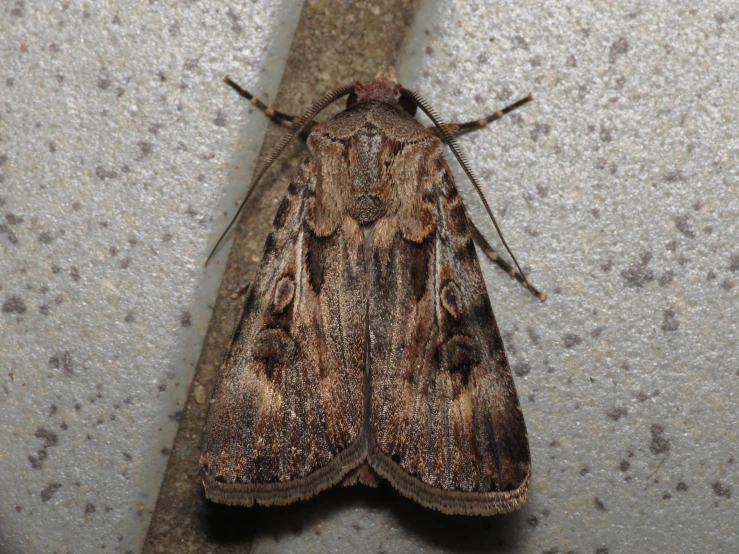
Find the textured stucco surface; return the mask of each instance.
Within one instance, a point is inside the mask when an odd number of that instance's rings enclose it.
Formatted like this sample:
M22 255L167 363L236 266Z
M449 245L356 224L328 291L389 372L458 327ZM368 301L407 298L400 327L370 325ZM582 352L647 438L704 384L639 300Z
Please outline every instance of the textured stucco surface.
M221 216L243 192L244 169L232 162L236 149L241 164L258 154L266 122L260 117L242 141L241 130L222 109L231 97L222 76L234 70L254 81L268 97L277 89L301 3L263 1L246 5L209 2L183 5L130 2L8 2L0 11L0 251L0 550L4 553L139 552L144 539L208 321L223 265L216 262L205 272L202 264L218 236Z
M739 219L737 90L739 13L733 2L518 2L459 2L423 2L398 65L400 80L426 97L446 121L474 119L531 92L536 102L460 141L511 245L532 281L550 296L542 305L490 263L482 261L493 306L504 336L530 436L534 472L528 504L519 513L491 518L449 518L418 507L386 488L334 490L286 508L233 509L204 504L211 552L234 551L254 539L254 552L567 552L609 554L624 552L735 552L737 543L739 355L735 344L739 331ZM299 10L273 11L258 3L247 7L147 7L146 17L131 5L57 6L38 13L27 4L9 5L3 16L1 127L0 132L0 377L1 543L3 552L137 550L143 538L204 332L226 248L205 274L201 262L222 228L251 166L247 158L258 152L265 121L257 114L238 122L239 106L218 82L228 72L271 100L282 66L265 63L290 47L286 29ZM352 67L361 67L362 50L331 60L341 71L315 74L314 97L344 80ZM478 199L459 171L458 185L475 220L488 237L495 236ZM311 102L302 88L288 111ZM190 400L203 404L204 392L196 387Z

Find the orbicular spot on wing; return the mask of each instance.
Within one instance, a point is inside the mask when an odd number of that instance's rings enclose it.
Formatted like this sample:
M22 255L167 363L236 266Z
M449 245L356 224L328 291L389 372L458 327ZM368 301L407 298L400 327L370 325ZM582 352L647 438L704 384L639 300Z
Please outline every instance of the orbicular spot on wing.
M464 309L461 292L457 285L454 281L450 281L444 285L440 293L441 301L442 304L446 310L455 320L459 320L463 313Z
M294 356L297 346L294 340L282 329L268 328L261 331L256 335L252 353L254 358L264 363L265 367L265 373L268 379L273 379L275 366L287 364Z
M279 279L276 285L273 302L273 309L276 314L280 314L284 312L293 301L295 290L295 286L294 279L289 275L285 275Z
M454 335L448 339L438 347L437 352L438 361L440 369L447 372L460 375L462 385L466 385L471 371L474 366L480 363L481 359L481 355L479 347L476 340L470 337L462 335Z

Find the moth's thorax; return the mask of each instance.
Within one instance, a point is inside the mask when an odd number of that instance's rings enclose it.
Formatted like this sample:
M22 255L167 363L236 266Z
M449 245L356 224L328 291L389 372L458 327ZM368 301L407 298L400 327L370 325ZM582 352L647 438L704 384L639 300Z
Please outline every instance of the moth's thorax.
M384 159L391 161L387 156L387 152L382 152L385 135L373 124L369 123L357 133L350 156L354 158L354 167L350 174L352 188L348 191L350 200L347 212L361 225L368 225L387 213L391 182L387 175L388 164L384 163Z
M370 124L378 128L387 136L394 139L404 141L418 141L435 135L430 132L417 120L401 107L397 99L382 101L367 99L358 102L328 121L322 124L319 134L331 136L336 139L341 139L358 133L362 127Z
M362 227L372 225L382 218L396 213L403 201L409 206L420 202L423 192L422 171L408 171L441 152L441 142L395 101L385 102L371 100L359 102L322 125L319 131L312 133L308 141L318 178L316 185L316 218L327 230L335 228L343 214L352 218Z

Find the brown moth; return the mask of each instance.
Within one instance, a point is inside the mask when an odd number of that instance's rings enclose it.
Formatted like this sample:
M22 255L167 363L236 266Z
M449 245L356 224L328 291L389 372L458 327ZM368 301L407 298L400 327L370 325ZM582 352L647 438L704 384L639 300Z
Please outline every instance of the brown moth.
M290 139L300 133L325 106L348 93L347 109L326 123L313 124L307 142L310 154L298 170L279 208L220 373L206 420L200 461L207 498L230 505L282 505L310 497L339 482L376 484L378 476L421 505L450 514L485 515L510 512L525 503L531 468L527 433L500 333L489 301L472 238L477 231L472 226L441 150L446 142L471 176L454 144L453 136L498 118L505 112L465 125L443 125L418 95L402 87L388 68L374 80L336 89L300 119L277 112L230 83L271 117L293 129L267 163L271 164ZM428 130L413 117L419 106L436 124ZM498 262L543 300L516 270L498 258ZM253 182L251 191L266 170L264 166Z

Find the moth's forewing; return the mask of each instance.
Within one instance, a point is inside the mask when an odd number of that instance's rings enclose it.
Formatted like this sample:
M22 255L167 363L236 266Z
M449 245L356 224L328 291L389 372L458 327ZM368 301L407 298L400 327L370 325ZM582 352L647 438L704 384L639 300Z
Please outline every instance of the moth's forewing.
M301 167L276 215L273 232L268 237L262 262L251 285L226 358L222 366L206 420L200 458L207 498L224 504L254 505L284 504L309 497L334 484L364 459L366 450L363 427L364 345L366 311L361 299L366 297L364 269L350 250L356 250L356 239L340 228L317 233L315 223L316 174L310 160Z
M458 195L438 139L429 135L419 126L419 140L411 144L397 145L395 163L403 166L403 159L422 160L423 166L409 173L413 181L403 183L399 213L415 214L415 219L382 220L383 235L376 233L371 248L369 315L370 410L369 460L372 467L402 493L422 504L449 514L487 515L515 510L525 501L530 473L530 458L525 426L500 334L492 311L467 222L465 209ZM389 121L383 141L394 143L393 126Z

